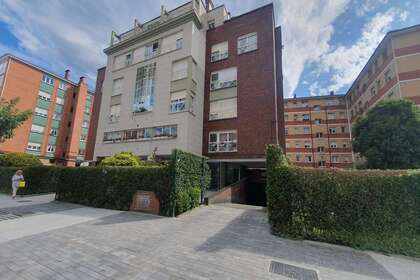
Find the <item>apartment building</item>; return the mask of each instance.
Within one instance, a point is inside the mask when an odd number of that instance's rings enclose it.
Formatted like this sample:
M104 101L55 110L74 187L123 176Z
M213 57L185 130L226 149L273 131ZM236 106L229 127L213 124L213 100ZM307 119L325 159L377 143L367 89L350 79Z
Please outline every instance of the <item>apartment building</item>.
M18 110L33 110L33 116L16 130L13 138L0 143L0 153L15 152L24 152L36 155L46 164L51 163L73 166L87 159L85 155L87 142L95 140L88 137L89 131L90 117L92 112L93 92L89 91L83 76L76 84L69 79L70 71L66 70L65 75L61 77L13 55L7 54L0 57L0 97L6 100L11 100L19 96L20 100L17 106Z
M206 6L201 1L193 0L169 12L162 6L160 16L150 21L142 23L135 19L133 29L121 34L112 33L111 45L104 50L108 57L104 81L94 157L100 159L122 151L131 151L144 159L156 149L156 154L162 158L168 157L173 149L177 148L190 152L201 154L204 90L205 50L207 22Z
M351 138L350 123L347 114L345 95L336 95L332 94L328 96L293 98L285 99L284 104L285 133L286 137L286 154L290 162L298 166L314 168L342 168L351 167L353 161L353 157L351 145Z
M351 122L353 123L361 116L381 100L392 98L403 98L413 101L415 104L420 105L420 25L410 27L389 32L381 42L359 75L346 94L346 99Z
M213 176L212 186L217 188L234 183L244 176L249 177L251 170L256 170L265 166L265 149L267 144L274 143L280 143L284 145L283 122L283 103L281 53L281 29L275 27L273 4L270 4L244 14L223 21L211 20L213 13L226 14L224 6L209 12L210 27L207 33L206 56L206 67L204 101L203 148L203 154L208 157Z

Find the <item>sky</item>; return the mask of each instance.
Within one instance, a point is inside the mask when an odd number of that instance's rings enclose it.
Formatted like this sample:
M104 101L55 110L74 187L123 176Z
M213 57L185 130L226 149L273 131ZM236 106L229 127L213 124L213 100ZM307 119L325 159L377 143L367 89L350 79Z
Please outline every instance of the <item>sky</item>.
M225 4L233 16L241 14L274 1L276 25L281 25L284 46L283 55L284 97L325 95L332 91L344 95L379 43L388 31L413 25L420 24L420 0L236 0L212 0L216 5ZM162 3L169 10L188 1L185 0L5 0L0 0L0 56L6 53L11 53L58 74L63 75L65 69L71 69L71 79L77 81L80 76L86 76L91 89L95 88L96 70L106 65L106 55L102 52L109 44L111 31L115 30L118 34L131 29L135 18L143 22L159 16Z

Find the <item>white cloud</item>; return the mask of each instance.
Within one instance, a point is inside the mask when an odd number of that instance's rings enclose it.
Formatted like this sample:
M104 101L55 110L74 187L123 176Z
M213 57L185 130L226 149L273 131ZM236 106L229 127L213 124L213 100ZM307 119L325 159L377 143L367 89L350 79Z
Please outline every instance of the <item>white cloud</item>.
M144 22L158 15L160 11L160 5L165 4L170 10L186 1L180 0L167 0L163 1L147 0L139 1L135 0L115 1L90 1L86 0L72 1L56 1L34 0L29 1L19 0L1 0L0 11L0 20L7 24L9 29L18 40L19 50L11 52L17 55L29 57L31 61L38 59L42 60L41 64L58 74L63 73L65 69L71 68L73 80L77 80L79 76L86 76L92 87L96 78L96 69L105 65L106 59L103 49L108 45L111 31L115 30L119 33L130 29L135 17ZM6 51L6 47L0 47L0 51Z
M388 3L388 0L356 0L354 4L357 7L355 11L357 15L361 17L364 16L369 13Z
M283 57L284 87L285 97L291 97L296 89L302 73L306 64L316 61L324 54L328 52L330 48L329 42L334 31L333 24L337 17L345 11L350 0L313 0L309 1L305 0L278 0L280 3L278 11L278 21L282 26L284 50Z
M319 70L322 74L328 72L332 74L331 83L329 90L337 91L349 85L353 82L368 60L386 33L390 28L392 23L396 18L401 16L402 11L397 9L391 9L386 12L376 14L363 28L361 37L356 43L350 46L340 46L331 50L320 57L319 62ZM317 89L318 84L316 83L313 89Z

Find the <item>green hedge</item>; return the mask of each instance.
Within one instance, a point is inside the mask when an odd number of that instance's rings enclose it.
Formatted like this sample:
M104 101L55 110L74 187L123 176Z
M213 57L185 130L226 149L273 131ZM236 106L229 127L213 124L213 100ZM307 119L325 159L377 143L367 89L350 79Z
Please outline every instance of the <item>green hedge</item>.
M169 164L160 166L124 167L93 167L71 168L47 166L23 168L26 184L26 188L19 189L18 194L39 194L56 192L58 200L76 203L94 207L124 210L128 210L134 193L138 190L153 191L160 201L160 215L173 216L189 210L199 205L201 192L210 185L210 170L206 162L206 158L196 155L176 150L172 154ZM0 167L0 192L11 193L11 178L18 168Z
M316 240L346 245L358 248L376 250L386 252L420 256L420 173L403 171L359 171L315 170L301 169L287 164L280 148L276 146L268 146L267 151L267 199L269 220L273 233L283 236Z
M201 192L208 188L210 184L210 169L207 163L207 159L204 157L189 153L184 152L180 150L174 150L171 156L170 164L171 180L173 192L172 195L174 197L173 215L178 215L198 206L201 198Z
M61 169L57 167L47 166L36 166L32 167L19 168L13 167L0 167L0 192L5 193L11 193L11 186L12 184L11 179L15 172L19 169L23 170L23 174L26 182L26 187L18 189L18 195L44 194L56 192L57 184L59 180L60 172Z

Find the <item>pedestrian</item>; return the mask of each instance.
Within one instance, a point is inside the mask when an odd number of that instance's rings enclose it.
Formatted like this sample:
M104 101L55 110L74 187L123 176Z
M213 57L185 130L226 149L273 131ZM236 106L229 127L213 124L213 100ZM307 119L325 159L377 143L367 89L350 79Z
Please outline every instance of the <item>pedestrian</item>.
M23 171L18 169L12 178L12 192L13 190L12 198L15 199L17 191L20 185L20 182L24 182Z

